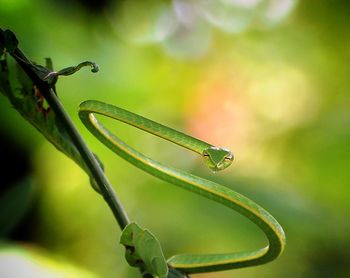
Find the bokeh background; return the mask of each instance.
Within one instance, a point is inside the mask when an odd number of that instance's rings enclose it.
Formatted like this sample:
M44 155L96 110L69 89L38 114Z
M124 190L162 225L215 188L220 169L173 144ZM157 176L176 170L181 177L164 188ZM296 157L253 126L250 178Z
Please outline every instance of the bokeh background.
M100 73L93 75L87 69L58 81L59 96L91 148L104 162L107 174L132 220L149 229L159 238L167 257L182 252L217 252L249 250L264 246L265 238L257 228L246 219L220 206L151 177L123 161L103 146L82 126L77 116L77 106L83 100L96 99L120 106L220 146L229 147L235 154L236 159L230 169L214 174L207 170L200 158L158 139L117 123L106 121L107 125L133 146L164 162L221 183L249 197L271 212L284 227L287 237L287 249L278 260L263 266L194 276L199 277L350 277L350 224L349 220L350 150L350 36L350 1L243 0L99 1L0 0L0 27L14 31L20 40L21 49L36 62L43 63L45 57L52 57L56 70L86 60L93 60L100 65ZM71 161L53 147L11 107L7 99L0 95L1 198L0 225L1 232L0 277L139 277L139 273L124 262L124 248L118 244L120 231L104 201L91 189L87 176Z

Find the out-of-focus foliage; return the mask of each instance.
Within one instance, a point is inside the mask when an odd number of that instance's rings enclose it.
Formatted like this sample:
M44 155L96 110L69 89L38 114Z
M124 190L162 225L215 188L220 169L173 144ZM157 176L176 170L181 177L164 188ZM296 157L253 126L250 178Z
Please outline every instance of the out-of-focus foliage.
M236 159L230 169L214 175L208 171L201 160L176 147L117 123L106 120L106 124L124 139L145 153L173 165L221 182L251 198L271 212L284 227L287 237L287 247L284 254L274 262L263 266L204 275L204 277L346 277L350 275L349 201L350 161L350 86L348 81L350 53L349 2L345 1L242 0L228 1L112 1L92 12L80 1L0 0L0 28L13 30L20 39L22 49L38 63L50 56L57 70L87 59L96 61L102 70L96 75L83 72L59 81L57 88L60 97L91 147L104 163L106 172L132 219L153 232L160 241L166 257L183 252L216 252L253 249L265 244L264 238L249 221L205 200L148 176L116 157L89 134L79 122L76 112L79 102L88 99L97 99L117 105L232 150ZM100 277L139 277L139 273L128 266L124 259L124 248L118 242L120 231L105 203L91 188L87 177L77 166L54 148L16 113L4 97L0 96L1 135L8 138L1 147L3 164L16 154L5 150L24 150L29 155L33 170L29 173L35 180L28 212L14 231L4 239L10 245L25 247L26 242L43 250L42 255L48 258L61 258ZM13 184L1 182L1 195L5 194ZM10 171L3 167L1 173L5 180ZM59 273L53 266L50 272ZM0 256L0 265L5 261Z

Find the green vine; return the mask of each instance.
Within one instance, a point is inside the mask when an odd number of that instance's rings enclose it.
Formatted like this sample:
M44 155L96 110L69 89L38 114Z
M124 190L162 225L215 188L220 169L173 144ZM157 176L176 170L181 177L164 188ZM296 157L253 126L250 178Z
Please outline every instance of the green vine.
M98 72L98 67L94 62L86 61L74 66L69 67L54 72L51 59L46 59L46 66L38 65L28 59L19 48L16 36L9 30L4 31L0 29L0 91L8 98L15 109L44 135L55 147L72 159L88 174L92 186L106 201L122 231L120 242L125 248L125 258L130 266L138 268L143 277L174 278L188 277L187 274L220 271L263 264L274 260L283 252L286 242L285 234L282 227L270 213L248 198L225 186L173 168L168 167L142 154L135 150L112 133L98 121L94 114L100 114L123 122L136 127L195 152L202 156L211 170L216 171L222 170L230 166L234 158L230 150L214 146L210 144L121 108L98 101L87 100L79 105L79 117L91 133L111 150L137 167L163 180L204 197L238 212L252 221L264 232L269 242L268 246L254 251L217 254L181 254L173 256L166 261L159 241L149 230L139 227L136 223L130 222L127 214L104 173L103 165L96 155L91 152L59 99L55 86L60 76L66 76L74 74L83 67L90 66L92 72ZM9 69L8 58L9 54L14 59L18 70L14 79L12 75L14 71ZM17 85L12 84L16 79Z

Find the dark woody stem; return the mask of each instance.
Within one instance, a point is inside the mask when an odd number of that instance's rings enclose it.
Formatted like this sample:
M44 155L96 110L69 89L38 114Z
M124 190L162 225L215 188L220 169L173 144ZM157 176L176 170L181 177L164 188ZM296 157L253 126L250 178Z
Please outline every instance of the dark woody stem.
M84 66L91 66L94 73L99 69L95 63L88 62L84 62L75 67L70 67L62 70L56 73L53 72L52 76L48 79L44 76L40 76L34 65L25 56L17 46L11 54L32 81L37 87L42 94L57 117L65 128L72 141L76 147L90 172L91 175L97 184L103 197L112 211L122 231L126 225L130 223L127 214L104 173L96 159L81 136L71 119L58 98L54 89L54 85L57 80L58 75L67 75L72 74ZM50 76L50 71L47 72Z
M79 133L71 119L63 107L52 88L50 88L49 91L44 94L46 100L64 126L71 139L78 150L90 172L92 176L95 180L98 186L103 197L109 206L113 213L121 229L123 230L127 224L131 223L130 222L126 213L121 203L117 197L114 190L110 184L108 180L103 171L99 165L96 159Z

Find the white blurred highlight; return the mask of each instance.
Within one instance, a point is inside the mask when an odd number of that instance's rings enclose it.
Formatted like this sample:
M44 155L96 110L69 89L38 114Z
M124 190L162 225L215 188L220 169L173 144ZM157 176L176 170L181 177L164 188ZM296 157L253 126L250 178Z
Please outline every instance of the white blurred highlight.
M161 44L166 53L174 57L182 59L195 59L204 55L209 51L213 26L225 32L233 34L238 34L252 29L271 28L287 17L295 6L297 0L195 0L174 0L170 3L161 2L153 0L145 2L139 1L126 1L121 4L116 14L110 16L110 21L117 34L124 39L137 44Z

